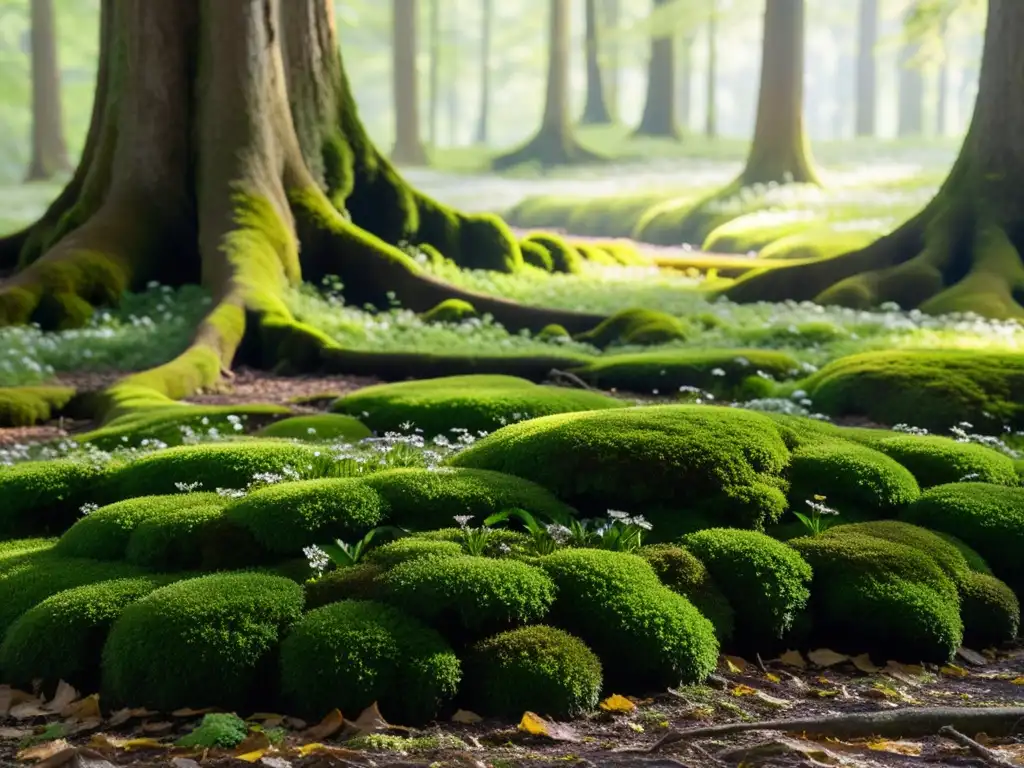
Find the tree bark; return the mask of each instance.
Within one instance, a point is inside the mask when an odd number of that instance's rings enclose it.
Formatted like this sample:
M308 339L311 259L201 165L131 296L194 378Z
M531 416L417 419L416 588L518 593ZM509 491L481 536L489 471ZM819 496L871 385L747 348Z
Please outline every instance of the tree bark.
M707 25L706 107L705 116L705 136L710 139L717 137L717 0L708 0L710 4L710 10Z
M446 34L447 47L450 52L450 66L447 93L448 121L448 146L458 146L459 142L458 134L459 122L459 91L458 86L460 74L459 70L458 31L458 0L449 0L448 6L450 23L447 25Z
M620 0L603 0L604 28L610 33L611 41L606 43L603 47L606 52L606 59L607 63L603 73L606 87L606 103L613 122L617 120L619 115L620 79L620 68L619 43L615 38L619 30L621 13Z
M876 92L877 70L875 56L878 32L878 0L861 0L859 9L855 133L857 137L871 138L876 134L877 97Z
M675 48L675 38L671 35L652 36L648 69L647 91L645 105L640 123L635 132L639 136L664 137L678 139L682 137L676 118L677 106ZM653 0L653 11L672 0Z
M493 0L483 0L480 59L480 100L478 120L475 135L475 143L486 146L489 137L491 76L491 40L493 21Z
M692 35L686 35L681 39L680 50L680 63L678 77L679 84L678 93L678 123L683 133L689 130L692 118L693 45L694 41Z
M916 137L923 135L924 123L923 109L924 89L924 80L922 71L914 60L919 47L909 43L902 46L898 59L898 118L897 133L899 137Z
M32 131L32 154L25 181L47 180L60 173L70 169L63 132L61 97L61 82L56 41L56 24L54 14L53 0L31 0L30 10L31 26Z
M426 152L420 136L418 68L418 26L419 0L392 0L394 110L395 118L395 143L391 158L398 164L414 166L427 164Z
M440 0L429 0L429 21L430 25L429 60L428 130L428 140L432 147L438 146L439 138L440 84L441 49L440 34Z
M803 104L804 21L804 0L766 0L760 88L756 122L752 146L740 182L746 186L761 183L819 183L811 159L804 123Z
M947 19L944 19L940 30L941 53L942 57L938 69L936 87L937 91L935 123L936 135L942 137L946 135L947 129L948 96L949 86L949 44L947 40Z
M1024 318L1024 150L1019 139L1024 132L1024 35L1024 4L1014 0L990 0L977 99L971 125L956 163L935 198L916 216L890 234L863 249L824 260L797 262L772 271L756 272L734 284L725 294L736 300L813 299L822 303L864 308L888 302L933 313L969 311L995 318Z
M580 123L584 125L610 124L613 120L606 104L602 68L600 63L599 28L597 9L597 0L585 0L585 25L586 99Z

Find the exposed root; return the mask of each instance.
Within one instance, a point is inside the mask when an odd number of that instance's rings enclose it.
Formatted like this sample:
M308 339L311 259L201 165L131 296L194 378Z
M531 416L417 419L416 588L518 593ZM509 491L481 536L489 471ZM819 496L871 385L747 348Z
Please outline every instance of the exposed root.
M508 153L495 157L492 161L492 170L503 171L526 163L536 163L545 168L569 165L596 164L606 162L607 158L584 147L569 135L553 135L543 129L526 143Z
M1013 768L1015 764L1003 758L999 754L948 725L939 729L939 735L951 740L968 750L987 764L999 768Z

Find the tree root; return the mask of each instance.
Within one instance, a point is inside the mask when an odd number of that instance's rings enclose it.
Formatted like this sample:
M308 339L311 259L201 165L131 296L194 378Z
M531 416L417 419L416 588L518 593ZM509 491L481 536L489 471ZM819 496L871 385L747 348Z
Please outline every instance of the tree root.
M987 764L999 768L1013 768L1015 764L1003 758L996 752L988 748L948 725L939 729L939 735L955 742L968 750Z
M695 738L706 738L759 730L799 733L834 738L864 738L874 736L889 738L912 738L936 734L945 726L972 733L984 733L994 737L1005 737L1024 730L1024 707L1007 707L970 709L958 707L938 707L934 708L914 708L811 718L802 718L732 723L670 732L649 749L654 752L674 743Z
M536 163L545 168L569 165L596 164L608 161L605 156L587 149L570 136L552 135L543 129L528 142L505 154L494 157L491 166L494 171L504 171L523 164Z

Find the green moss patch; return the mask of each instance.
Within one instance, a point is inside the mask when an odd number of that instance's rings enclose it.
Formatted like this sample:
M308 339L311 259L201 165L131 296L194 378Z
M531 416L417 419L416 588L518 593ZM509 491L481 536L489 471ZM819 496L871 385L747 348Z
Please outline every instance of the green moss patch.
M735 615L733 608L701 560L682 545L672 544L659 544L644 547L639 553L652 567L664 585L687 598L714 626L718 640L725 645L730 641L734 633Z
M101 482L104 478L104 471L90 464L71 460L52 460L24 463L0 469L0 539L39 535L50 535L62 533L80 516L82 506L96 500Z
M390 568L404 562L425 557L458 557L463 555L464 551L461 545L452 541L435 540L414 536L401 538L370 550L365 557L366 561L382 568Z
M49 421L61 412L71 401L75 394L75 389L64 387L1 387L0 392L0 428L11 427L25 427Z
M971 572L959 586L961 598L961 614L964 626L964 644L971 648L987 648L1001 645L1017 638L1020 627L1020 603L1012 588L989 574Z
M223 521L226 499L216 496L205 504L200 503L168 509L140 520L131 532L125 551L125 559L129 562L149 569L169 572L202 568L204 543L208 540L207 532Z
M691 330L682 320L660 311L638 308L632 308L617 312L600 323L591 330L576 336L576 340L588 342L601 349L621 345L654 345L686 340L691 334Z
M441 302L431 309L419 315L423 321L429 323L438 323L459 324L478 315L477 311L469 302L459 299L449 299Z
M536 232L527 236L523 241L537 244L543 248L550 257L551 265L550 271L565 273L581 272L584 259L577 250L564 239L552 233Z
M307 578L312 574L306 564L304 584L307 608L312 609L345 600L376 600L380 597L382 590L376 579L384 572L385 568L373 562L363 562L347 567L338 568L315 578ZM456 554L461 555L461 550Z
M456 430L466 430L475 435L478 431L490 432L506 424L548 414L622 407L623 403L613 398L597 393L535 384L513 376L485 375L466 375L378 385L364 388L342 398L332 404L332 410L361 418L369 427L379 432L421 430L426 436L445 435L454 441L460 436Z
M293 439L310 442L331 441L343 441L349 443L354 443L371 436L372 432L356 418L340 414L319 414L315 415L297 416L278 421L262 429L257 433L257 437Z
M937 436L896 434L871 430L857 430L852 436L891 457L910 470L923 488L971 479L980 482L1008 485L1020 485L1012 459L1005 455L985 446Z

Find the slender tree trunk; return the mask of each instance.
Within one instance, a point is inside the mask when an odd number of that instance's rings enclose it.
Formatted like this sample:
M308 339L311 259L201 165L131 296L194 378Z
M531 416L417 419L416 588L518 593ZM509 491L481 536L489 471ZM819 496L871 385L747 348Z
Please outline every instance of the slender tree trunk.
M54 14L53 0L31 0L30 8L31 24L32 130L32 153L26 181L45 180L70 169L63 132L61 100L61 82L56 41L56 25Z
M639 136L667 137L677 139L682 136L676 119L676 100L678 95L676 88L675 39L673 35L652 36L649 61L646 102L640 123L635 132ZM666 4L672 0L653 0L652 11Z
M855 133L857 137L874 137L876 130L877 97L876 90L877 71L875 54L878 32L878 0L860 0L858 32L856 103Z
M707 26L707 58L706 81L705 137L714 139L717 135L717 53L717 0L708 0L710 4L710 11Z
M580 123L586 125L608 124L613 122L606 103L602 69L600 61L599 34L599 24L597 10L597 0L585 0L585 16L586 20L585 45L586 77L586 99Z
M1024 157L1019 136L1024 135L1024 97L1024 4L1016 0L990 0L978 94L970 127L959 156L942 188L924 209L898 229L861 250L819 261L796 263L768 272L755 273L737 283L726 293L735 300L806 300L863 308L890 302L931 313L972 312L995 318L1024 318Z
M429 92L428 115L428 140L431 146L437 146L440 138L439 127L440 99L440 77L441 61L440 0L429 0L429 22L430 26L429 57Z
M774 182L817 183L804 126L803 98L804 24L804 0L767 0L764 21L764 34L760 88L754 137L746 167L740 179L743 185Z
M897 134L901 137L922 136L924 127L923 105L924 93L924 80L922 71L914 60L918 50L916 46L907 43L901 48L898 60L898 119Z
M458 0L449 0L449 23L446 30L447 48L450 52L450 76L447 91L448 123L449 133L448 144L453 147L459 145L459 91L458 87L459 79L458 21Z
M407 165L427 165L426 153L420 134L419 105L418 44L417 34L419 5L418 0L392 0L394 109L395 117L395 142L392 157L396 163Z
M947 21L944 19L940 32L940 37L942 48L942 58L939 64L937 75L936 121L935 126L937 136L942 137L946 135L947 128L948 97L950 76L949 67L949 43L947 39Z
M692 118L692 113L693 45L694 41L692 36L687 35L682 38L680 46L680 63L678 77L679 82L678 97L678 123L684 133L690 129Z
M493 6L494 0L483 0L482 15L481 44L480 56L481 63L479 115L475 135L475 143L482 145L487 145L489 136L491 75L491 40L493 21Z
M619 115L620 77L620 67L619 44L617 39L613 39L602 46L606 53L606 66L603 72L606 89L605 95L607 107L613 122L617 120ZM610 37L615 38L619 30L620 24L620 0L603 0L604 26Z

